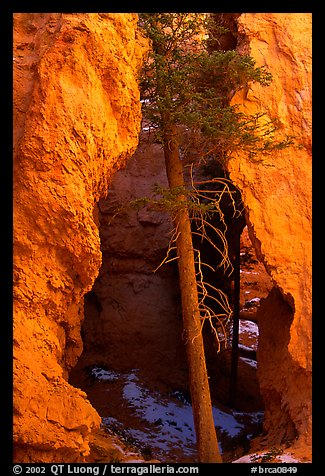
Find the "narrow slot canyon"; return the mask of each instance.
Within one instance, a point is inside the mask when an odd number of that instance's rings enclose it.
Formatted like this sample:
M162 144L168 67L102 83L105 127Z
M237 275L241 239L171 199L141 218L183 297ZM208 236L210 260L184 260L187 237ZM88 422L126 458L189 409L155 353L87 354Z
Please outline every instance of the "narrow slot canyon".
M182 317L182 305L172 220L169 210L154 204L168 186L162 141L147 121L138 77L151 47L139 25L139 13L14 13L13 18L14 137L13 150L14 193L13 392L13 457L13 463L198 463ZM193 170L182 154L187 144L179 144L186 188L207 182L200 191L203 204L208 194L220 196L218 217L209 213L207 240L202 240L202 222L192 220L192 232L197 276L201 276L201 294L214 317L202 316L202 331L214 422L223 463L312 463L312 360L311 163L311 13L237 13L215 15L214 22L223 28L216 43L209 42L210 50L251 56L259 69L265 67L272 73L272 82L267 86L256 83L229 92L226 103L240 113L262 118L275 124L281 139L294 138L293 145L260 151L253 156L236 147L224 168L208 159ZM215 176L227 181L227 192L223 194ZM204 284L212 291L206 297ZM224 234L214 233L220 226ZM223 309L232 310L231 318Z
M102 419L102 426L108 434L115 433L124 441L126 454L135 452L140 458L165 462L194 462L196 457L194 429L189 395L187 363L182 330L180 295L176 260L160 266L166 256L172 231L172 225L169 213L154 208L152 204L134 208L132 204L135 200L153 196L154 187L167 185L162 145L151 139L147 127L143 126L138 149L124 169L117 172L111 184L107 198L98 203L98 219L103 259L101 269L92 289L85 297L84 319L81 330L83 351L76 366L70 373L69 382L84 391ZM220 446L225 461L231 461L248 452L253 438L262 433L264 407L257 376L257 360L258 334L257 313L261 299L265 299L272 288L271 279L256 257L245 222L243 204L238 200L239 218L234 218L229 200L224 206L227 223L228 253L234 255L234 242L240 234L240 304L238 375L236 386L236 403L230 403L232 331L232 320L227 324L228 334L219 351L209 325L203 328L210 385ZM213 272L210 278L215 287L221 286L228 295L233 309L234 272ZM200 244L202 260L213 262L222 259L210 246Z

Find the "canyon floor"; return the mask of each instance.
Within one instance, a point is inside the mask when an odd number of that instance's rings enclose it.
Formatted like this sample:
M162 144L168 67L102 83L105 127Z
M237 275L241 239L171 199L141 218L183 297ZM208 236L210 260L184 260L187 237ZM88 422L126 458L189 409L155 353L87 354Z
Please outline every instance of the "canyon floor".
M71 372L70 381L74 386L82 388L87 394L90 401L102 418L102 427L97 433L92 435L90 461L125 461L129 462L156 461L165 463L186 462L196 462L195 437L191 405L188 397L185 392L151 387L141 370L134 368L123 372L98 360L98 354L93 359L90 352L82 354L77 365ZM240 304L241 310L238 373L245 381L246 386L256 388L256 378L257 364L255 354L258 342L258 326L254 319L260 300L267 295L273 285L263 266L257 259L245 227L241 240L241 285ZM220 449L224 462L248 462L260 460L267 461L297 461L282 449L264 451L247 456L251 452L253 439L262 433L263 407L256 408L252 411L235 409L214 400L213 411ZM248 408L244 401L246 394L241 395L241 387L239 387L237 397L240 403L239 407Z

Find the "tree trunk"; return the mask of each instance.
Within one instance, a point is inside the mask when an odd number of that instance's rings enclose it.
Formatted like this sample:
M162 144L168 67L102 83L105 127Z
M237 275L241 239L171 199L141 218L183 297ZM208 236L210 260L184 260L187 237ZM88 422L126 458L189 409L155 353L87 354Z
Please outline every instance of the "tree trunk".
M212 407L205 358L198 299L198 295L190 219L188 210L185 206L177 212L174 218L174 225L177 232L177 239L176 243L178 259L179 278L182 304L183 328L187 354L193 415L196 435L199 462L206 463L218 463L222 461L218 446L212 411ZM164 152L167 176L170 188L184 186L183 166L180 159L175 127L164 128ZM183 201L186 197L179 194L176 200Z
M240 236L241 236L239 232L236 237L235 246L234 271L234 297L233 320L232 350L231 357L231 373L230 377L229 400L229 405L235 409L236 403L237 391L238 369L239 345L239 331L240 309Z

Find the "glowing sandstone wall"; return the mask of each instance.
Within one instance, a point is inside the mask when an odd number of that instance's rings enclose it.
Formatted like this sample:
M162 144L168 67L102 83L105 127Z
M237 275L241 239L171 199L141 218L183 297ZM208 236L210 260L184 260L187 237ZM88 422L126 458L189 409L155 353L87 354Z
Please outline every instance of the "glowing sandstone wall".
M134 152L137 147L141 116L137 76L147 45L137 31L137 14L24 14L14 14L14 444L16 461L82 461L89 450L88 433L100 424L99 416L87 399L85 393L68 384L66 376L82 351L80 328L83 317L83 295L91 289L101 264L100 240L94 212L94 204L106 194L111 177Z
M241 14L237 20L238 30L238 50L248 53L256 60L257 66L266 65L274 78L270 87L255 85L248 91L243 91L234 98L233 102L242 104L241 109L247 113L266 112L268 118L275 119L283 138L287 134L295 136L295 142L300 146L274 152L260 157L260 163L254 163L246 157L235 157L230 164L231 178L241 190L247 213L251 238L278 290L274 290L262 306L259 321L260 326L259 363L259 378L266 405L265 427L274 441L298 436L299 444L311 444L311 293L311 230L312 220L311 211L312 174L311 155L311 31L312 23L311 14L265 14Z
M83 297L92 287L101 265L100 244L95 206L99 199L106 196L111 177L136 150L141 119L137 74L146 47L136 28L137 17L133 14L29 14L14 15L14 432L16 461L82 461L89 451L88 434L99 425L100 419L83 392L68 384L67 376L82 351L80 328L83 317ZM239 49L251 53L259 65L266 64L273 75L273 83L268 89L255 86L247 93L235 98L247 112L266 111L271 118L276 118L284 134L294 134L301 148L284 150L262 158L262 163L253 164L244 157L234 158L230 165L231 177L241 190L247 211L251 237L276 286L261 307L259 318L260 338L258 354L260 383L266 406L265 428L270 442L277 442L297 436L300 447L310 448L311 428L311 94L311 16L307 14L243 14L238 17Z

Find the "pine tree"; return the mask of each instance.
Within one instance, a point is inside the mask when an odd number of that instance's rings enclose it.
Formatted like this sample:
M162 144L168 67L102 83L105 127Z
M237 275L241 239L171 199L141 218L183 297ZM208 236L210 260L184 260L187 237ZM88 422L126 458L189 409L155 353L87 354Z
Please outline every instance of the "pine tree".
M271 75L263 68L256 68L253 59L248 56L241 56L234 51L209 51L205 46L205 37L209 27L209 15L193 13L154 13L139 15L139 25L151 41L151 51L142 72L141 83L144 116L155 129L163 145L169 188L174 192L173 221L175 232L182 306L183 328L187 354L191 397L198 452L199 462L222 462L215 429L202 335L202 314L200 310L196 268L191 226L191 205L184 177L184 163L196 164L211 157L225 166L233 151L244 147L253 156L268 143L272 128L261 131L258 127L258 117L246 117L228 103L237 90L255 80L266 86L271 80Z

